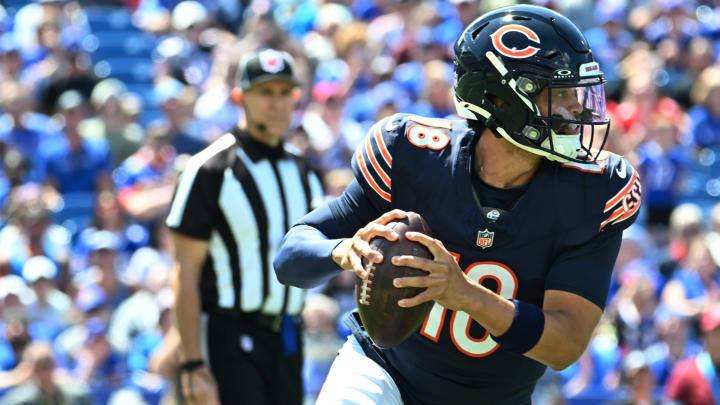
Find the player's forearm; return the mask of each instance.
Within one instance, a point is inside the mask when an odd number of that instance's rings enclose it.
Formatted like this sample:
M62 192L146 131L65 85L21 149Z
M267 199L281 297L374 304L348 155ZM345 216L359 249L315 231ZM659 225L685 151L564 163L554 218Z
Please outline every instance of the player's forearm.
M553 311L543 310L544 318L544 327L538 343L528 351L523 354L556 370L561 370L568 367L582 355L589 341L589 336L581 331L585 329L577 326L571 316L561 311ZM465 311L475 320L479 323L493 336L503 336L509 329L515 318L515 306L513 302L476 283L473 287L474 291L468 295L469 299Z
M479 323L491 334L496 336L505 333L513 322L514 310L514 306L512 302L504 298L479 284L472 284L471 287L473 289L471 293L466 295L468 299L464 309L461 309Z
M544 310L545 318L545 327L542 335L536 346L529 351L525 355L546 365L558 371L566 368L578 360L587 347L589 341L589 337L579 336L577 329L574 325L572 318L563 312Z
M181 348L185 359L198 359L202 358L202 353L200 339L200 315L201 309L197 278L187 274L183 274L188 272L181 269L176 288L175 313L177 323L177 327L181 341Z
M278 279L281 283L303 288L311 288L323 284L343 270L332 260L332 251L343 239L328 239L322 232L308 225L296 225L288 232L283 241L273 263Z

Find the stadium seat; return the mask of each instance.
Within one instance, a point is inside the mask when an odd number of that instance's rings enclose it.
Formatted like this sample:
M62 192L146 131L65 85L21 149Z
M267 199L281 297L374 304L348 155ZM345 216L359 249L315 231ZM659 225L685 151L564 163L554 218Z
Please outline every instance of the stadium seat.
M97 31L112 30L122 30L132 28L132 20L130 11L123 7L114 7L92 6L85 9L90 27L93 32Z
M120 31L96 31L93 35L97 40L88 40L92 49L88 49L91 53L93 60L98 61L109 57L130 56L141 57L149 59L156 44L156 39L151 35L134 30L124 30Z
M128 84L135 83L151 83L152 79L152 61L146 58L123 57L105 58L95 65L95 74L101 77L114 77Z
M77 193L67 193L62 196L63 201L59 210L55 213L54 222L63 226L70 231L73 237L87 227L91 225L92 221L95 199L94 193L79 192Z

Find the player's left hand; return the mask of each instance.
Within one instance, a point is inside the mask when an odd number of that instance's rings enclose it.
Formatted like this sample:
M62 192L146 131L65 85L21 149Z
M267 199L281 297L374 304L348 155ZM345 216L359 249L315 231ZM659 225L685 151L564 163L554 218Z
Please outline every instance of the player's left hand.
M398 305L402 307L412 307L432 300L450 310L463 310L473 283L461 269L453 257L440 241L418 232L406 232L406 237L410 240L423 244L433 254L433 260L407 255L393 257L391 262L395 265L412 267L429 272L427 276L395 278L394 283L395 287L426 287L427 289L414 297L398 301Z

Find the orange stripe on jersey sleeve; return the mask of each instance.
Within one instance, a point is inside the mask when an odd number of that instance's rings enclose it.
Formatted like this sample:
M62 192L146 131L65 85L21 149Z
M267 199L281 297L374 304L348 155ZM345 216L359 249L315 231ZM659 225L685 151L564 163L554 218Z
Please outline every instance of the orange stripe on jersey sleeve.
M604 212L608 211L616 205L630 190L633 187L638 176L636 170L633 175L626 185L612 198L606 203L605 207Z
M391 188L391 179L382 168L376 159L373 153L371 145L371 137L366 137L365 147L366 153L374 170L379 176L382 180L385 185L389 188Z
M356 154L359 167L362 173L364 178L370 187L382 198L391 203L391 197L390 193L383 191L378 185L372 177L367 168L365 160L363 156L363 149L361 143L356 150Z
M381 132L381 128L380 124L376 124L374 133L375 139L380 151L383 158L388 166L392 168L392 158L386 146Z

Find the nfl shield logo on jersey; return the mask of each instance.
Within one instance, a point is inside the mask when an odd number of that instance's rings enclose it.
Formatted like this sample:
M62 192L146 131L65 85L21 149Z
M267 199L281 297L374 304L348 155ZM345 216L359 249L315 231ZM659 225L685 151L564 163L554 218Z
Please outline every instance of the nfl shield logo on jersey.
M494 232L492 232L487 229L478 231L477 241L477 245L483 249L491 247L493 243L494 237Z

